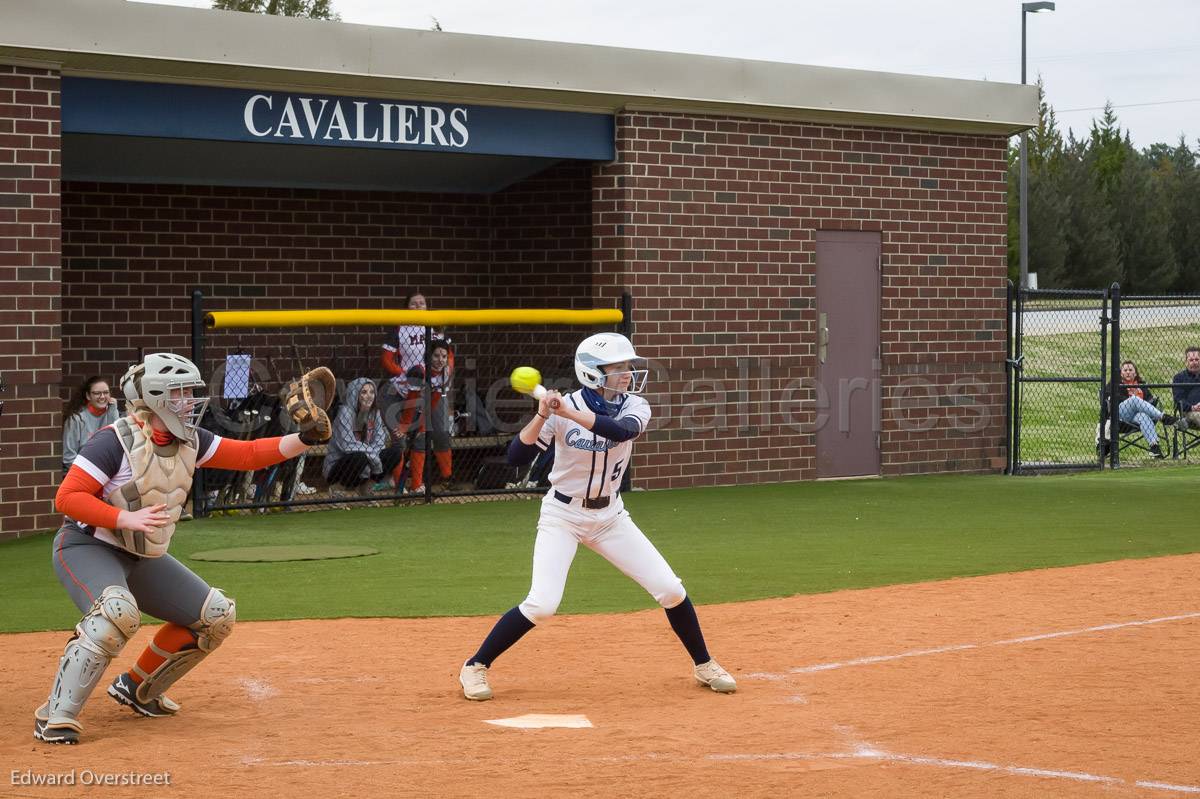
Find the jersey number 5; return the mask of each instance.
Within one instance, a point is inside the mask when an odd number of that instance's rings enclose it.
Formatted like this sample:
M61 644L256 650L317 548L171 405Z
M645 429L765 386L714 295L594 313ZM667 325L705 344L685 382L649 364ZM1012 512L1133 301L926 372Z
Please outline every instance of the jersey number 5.
M615 463L611 478L611 481L616 481L620 479L623 462L622 460Z

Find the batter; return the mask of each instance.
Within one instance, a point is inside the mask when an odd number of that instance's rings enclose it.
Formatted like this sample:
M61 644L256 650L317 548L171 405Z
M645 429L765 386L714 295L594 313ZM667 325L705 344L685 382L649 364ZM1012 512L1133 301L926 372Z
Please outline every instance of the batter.
M536 414L509 446L508 463L526 465L541 451L556 448L550 489L543 499L534 550L532 585L527 598L500 618L475 654L466 661L459 674L465 698L486 701L494 696L487 677L493 661L534 627L554 615L560 603L569 569L580 543L592 549L642 586L665 610L670 624L693 660L695 680L719 693L734 693L736 680L709 655L693 604L673 570L625 510L618 490L632 454L633 441L645 431L652 415L650 405L640 394L646 386L648 370L632 368L639 359L630 341L617 333L601 333L585 339L576 350L575 371L582 388L565 396L550 390L539 402Z

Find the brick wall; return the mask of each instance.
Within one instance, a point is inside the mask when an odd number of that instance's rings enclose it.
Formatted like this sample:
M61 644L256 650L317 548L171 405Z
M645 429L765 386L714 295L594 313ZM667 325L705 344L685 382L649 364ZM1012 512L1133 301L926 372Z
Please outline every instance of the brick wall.
M659 366L651 394L660 421L640 449L638 481L652 488L815 478L813 393L799 394L799 407L784 407L785 388L800 378L815 379L815 230L879 231L882 238L882 466L884 474L993 470L1002 466L1005 243L1005 139L822 125L631 113L618 116L618 163L598 168L593 206L596 293L608 299L627 286L636 294L637 346ZM916 381L925 388L900 391L902 384Z
M58 396L60 372L60 242L59 193L60 161L60 82L57 74L46 70L0 65L0 370L6 389L0 396L5 405L0 421L0 538L57 526L60 517L53 513L52 500L61 471L61 406Z
M397 307L411 287L424 291L434 308L452 306L459 297L470 304L487 293L486 250L488 209L483 197L414 195L310 190L66 183L63 194L63 334L65 375L73 382L93 372L118 378L144 347L190 353L191 291L203 290L207 309L218 310ZM212 335L210 357L234 348L239 340L246 349L262 348L269 340L266 336L237 332Z
M424 290L434 306L535 305L613 306L625 288L635 294L636 342L655 362L656 427L639 448L637 482L652 488L813 478L815 467L812 395L799 394L796 408L782 404L786 386L815 375L814 255L816 230L878 230L883 246L882 327L883 473L995 470L1003 455L1004 138L631 112L618 117L618 161L605 165L565 164L493 196L449 196L298 190L67 183L63 193L63 379L66 386L93 372L116 378L142 347L189 351L189 290L201 286L213 308L392 307L411 286ZM568 354L580 331L559 330L523 343ZM486 355L500 372L518 341ZM234 349L235 335L211 338L210 355ZM359 330L343 341L349 360L368 338ZM267 340L241 334L247 350Z

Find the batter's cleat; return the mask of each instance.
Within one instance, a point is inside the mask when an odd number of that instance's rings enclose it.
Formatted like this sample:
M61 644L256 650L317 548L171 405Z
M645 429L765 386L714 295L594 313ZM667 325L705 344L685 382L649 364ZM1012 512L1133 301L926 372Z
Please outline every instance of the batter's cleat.
M129 707L140 715L153 718L164 717L173 715L179 711L180 705L164 695L144 702L137 698L137 691L138 685L129 677L128 673L123 672L117 676L107 690L108 695L121 704Z
M736 691L736 682L732 676L714 660L694 666L694 676L698 682L709 687L715 692L724 693L732 693Z
M460 671L460 681L466 699L477 701L491 700L493 693L488 683L487 676L488 667L479 663L465 664Z
M49 723L48 703L45 703L35 711L35 726L34 735L35 739L48 743L69 745L78 744L82 728L79 723L71 720L64 720L51 725Z

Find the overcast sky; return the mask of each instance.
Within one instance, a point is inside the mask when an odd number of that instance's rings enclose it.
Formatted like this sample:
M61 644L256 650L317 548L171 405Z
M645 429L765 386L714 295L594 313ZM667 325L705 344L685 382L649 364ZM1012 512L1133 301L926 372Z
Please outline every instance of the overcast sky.
M332 0L344 22L429 29L435 16L445 31L551 40L939 76L1020 83L1020 0L927 0L905 3L892 0L613 0L524 0ZM1122 125L1140 148L1159 141L1175 143L1183 132L1194 150L1200 137L1200 0L1059 0L1056 11L1028 15L1028 71L1031 84L1040 72L1062 126L1084 134L1107 99L1113 102ZM173 5L210 7L208 0L156 0Z

